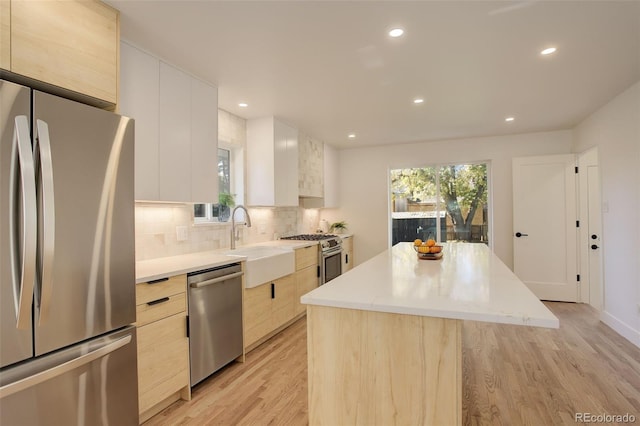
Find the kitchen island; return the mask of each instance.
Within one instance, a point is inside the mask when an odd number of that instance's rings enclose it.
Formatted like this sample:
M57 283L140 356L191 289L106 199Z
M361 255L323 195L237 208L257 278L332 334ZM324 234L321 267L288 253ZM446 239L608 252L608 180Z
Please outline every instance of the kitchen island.
M558 320L485 244L449 243L444 245L442 260L419 260L411 243L400 243L301 298L307 308L309 399L309 417L311 425L359 424L412 425L460 425L462 412L462 352L461 337L463 320L472 320L554 328L560 327Z

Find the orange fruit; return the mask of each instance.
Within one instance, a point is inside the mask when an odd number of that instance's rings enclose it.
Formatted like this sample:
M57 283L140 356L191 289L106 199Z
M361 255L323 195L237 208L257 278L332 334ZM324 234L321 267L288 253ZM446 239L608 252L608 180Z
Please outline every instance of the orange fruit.
M439 253L441 250L441 246L434 246L430 247L430 253Z
M423 245L422 244L419 248L418 246L418 252L421 253L429 253L429 248Z
M414 240L414 244L415 246L419 246L423 243L421 239L416 239Z
M434 246L436 243L436 241L432 239L428 239L426 242L426 245L430 247Z

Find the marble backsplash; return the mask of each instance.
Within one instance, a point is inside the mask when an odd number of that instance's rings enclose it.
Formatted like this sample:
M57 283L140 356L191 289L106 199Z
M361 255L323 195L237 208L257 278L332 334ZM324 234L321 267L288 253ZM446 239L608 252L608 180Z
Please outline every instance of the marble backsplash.
M135 227L136 257L137 261L218 249L229 248L231 239L231 222L203 223L193 224L193 205L186 204L136 203L135 214ZM244 245L269 241L285 236L301 233L311 233L317 230L319 219L319 210L296 207L280 207L276 208L248 208L253 227L240 226L240 239L236 245Z

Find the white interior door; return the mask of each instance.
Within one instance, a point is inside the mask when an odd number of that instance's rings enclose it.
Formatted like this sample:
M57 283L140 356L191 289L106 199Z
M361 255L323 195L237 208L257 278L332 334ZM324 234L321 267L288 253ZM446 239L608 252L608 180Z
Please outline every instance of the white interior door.
M513 218L514 272L541 300L578 301L579 292L577 273L577 212L575 155L562 155L513 158Z

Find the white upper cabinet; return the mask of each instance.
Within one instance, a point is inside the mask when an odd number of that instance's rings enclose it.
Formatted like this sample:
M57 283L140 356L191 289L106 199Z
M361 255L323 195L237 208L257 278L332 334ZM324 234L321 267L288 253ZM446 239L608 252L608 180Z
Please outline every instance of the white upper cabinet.
M159 200L159 141L159 77L160 61L156 58L141 51L125 43L121 43L121 50L120 113L135 119L135 198L141 200Z
M267 118L253 119L247 121L247 204L253 206L298 206L298 130L272 117Z
M199 80L192 78L191 83L191 201L198 203L218 203L219 184L217 159L218 133L218 113L217 88Z
M217 89L126 43L121 44L121 83L120 112L135 119L136 139L135 164L135 200L211 203L218 203L217 153Z
M163 201L191 201L191 78L186 74L161 61L160 65L159 144L159 199ZM215 164L212 158L211 167Z

